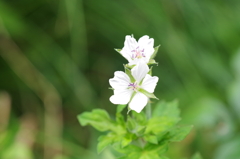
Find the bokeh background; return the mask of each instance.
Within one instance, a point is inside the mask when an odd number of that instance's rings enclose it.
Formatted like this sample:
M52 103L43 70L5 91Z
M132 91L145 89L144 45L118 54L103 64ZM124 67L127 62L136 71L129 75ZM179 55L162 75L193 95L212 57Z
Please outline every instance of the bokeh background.
M105 150L102 154L98 155L96 151L97 137L101 134L90 127L82 127L78 122L76 116L85 111L90 111L95 108L104 109L113 116L117 107L108 101L112 93L108 81L116 70L123 70L123 64L128 62L116 52L113 48L122 48L126 35L133 35L137 39L144 35L148 35L155 39L155 46L161 44L156 60L159 64L158 67L154 67L153 74L160 78L155 94L160 100L171 101L178 98L180 106L182 119L181 124L189 124L195 127L183 142L170 144L168 156L175 159L187 159L196 152L200 152L204 159L240 159L240 34L240 0L220 0L216 1L202 0L148 0L98 0L34 0L0 0L0 159L114 159L110 149Z

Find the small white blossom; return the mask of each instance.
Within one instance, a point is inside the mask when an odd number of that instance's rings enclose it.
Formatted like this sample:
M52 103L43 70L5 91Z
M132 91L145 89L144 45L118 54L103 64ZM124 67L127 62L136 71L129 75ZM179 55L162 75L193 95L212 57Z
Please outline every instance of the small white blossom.
M125 104L129 103L129 106L131 110L135 110L136 112L140 113L141 111L146 105L149 99L147 96L139 91L140 89L144 89L146 91L150 93L153 93L155 88L158 81L158 77L155 76L153 77L146 73L150 72L149 71L149 67L145 62L141 61L131 70L131 74L135 81L131 81L129 76L125 73L121 71L116 71L114 74L114 78L110 79L109 82L111 86L114 90L114 95L110 96L110 101L114 104Z
M148 38L150 37L146 35L140 38L137 42L133 36L131 36L127 35L125 38L124 46L120 52L120 54L128 60L129 64L130 65L134 65L138 63L139 61L143 61L146 63L148 63L151 57L154 52L154 39L152 38Z

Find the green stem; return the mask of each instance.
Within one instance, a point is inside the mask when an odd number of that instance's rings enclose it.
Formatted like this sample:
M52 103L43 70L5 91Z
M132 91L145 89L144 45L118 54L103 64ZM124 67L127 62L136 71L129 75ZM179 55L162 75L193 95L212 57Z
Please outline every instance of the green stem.
M146 113L147 119L150 119L151 117L151 105L149 101L148 102L148 103L146 107Z

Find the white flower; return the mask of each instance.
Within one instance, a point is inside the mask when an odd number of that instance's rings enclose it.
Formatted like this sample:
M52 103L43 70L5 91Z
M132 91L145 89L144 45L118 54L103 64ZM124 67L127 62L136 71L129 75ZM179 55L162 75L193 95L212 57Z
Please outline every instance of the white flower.
M114 74L114 78L110 79L109 82L111 86L114 90L114 95L110 96L110 101L114 104L125 104L129 103L129 106L131 110L135 110L136 112L140 113L142 109L146 106L147 103L149 98L144 94L140 90L142 89L150 93L153 93L155 88L158 81L158 77L155 76L153 77L148 74L149 70L148 66L145 62L141 61L131 70L131 74L134 79L131 81L130 77L125 73L121 71L116 71Z
M122 50L121 49L120 54L128 60L129 64L130 65L134 65L138 63L139 61L143 61L146 63L148 63L151 57L154 52L154 39L152 38L149 39L149 36L146 35L140 38L137 42L133 36L132 37L128 35L125 38L124 46Z

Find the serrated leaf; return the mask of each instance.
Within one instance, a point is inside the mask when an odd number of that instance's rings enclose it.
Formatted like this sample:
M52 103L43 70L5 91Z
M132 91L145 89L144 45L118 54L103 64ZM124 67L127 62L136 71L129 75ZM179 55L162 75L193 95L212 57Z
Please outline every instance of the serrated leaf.
M173 127L175 126L175 124L180 120L176 120L176 118L173 118L164 116L162 117L153 117L148 121L147 128L145 134L147 134L151 132L153 132L151 133L158 135L156 134L162 133L169 130Z
M113 130L114 132L115 127L112 120L110 118L108 114L105 110L97 109L96 109L91 112L85 112L77 116L77 117L79 121L82 126L90 125L94 127L96 129L100 131L102 131Z
M158 144L158 141L157 136L148 134L144 136L144 139L149 142L154 144Z
M189 133L191 130L193 126L184 126L171 130L169 134L168 134L166 139L170 141L180 141L184 139Z
M158 50L161 45L159 45L154 48L154 52L150 58L151 59L155 58L156 54L157 54Z
M153 93L149 93L149 92L141 88L138 90L138 91L142 93L148 97L149 98L153 98L158 99Z

